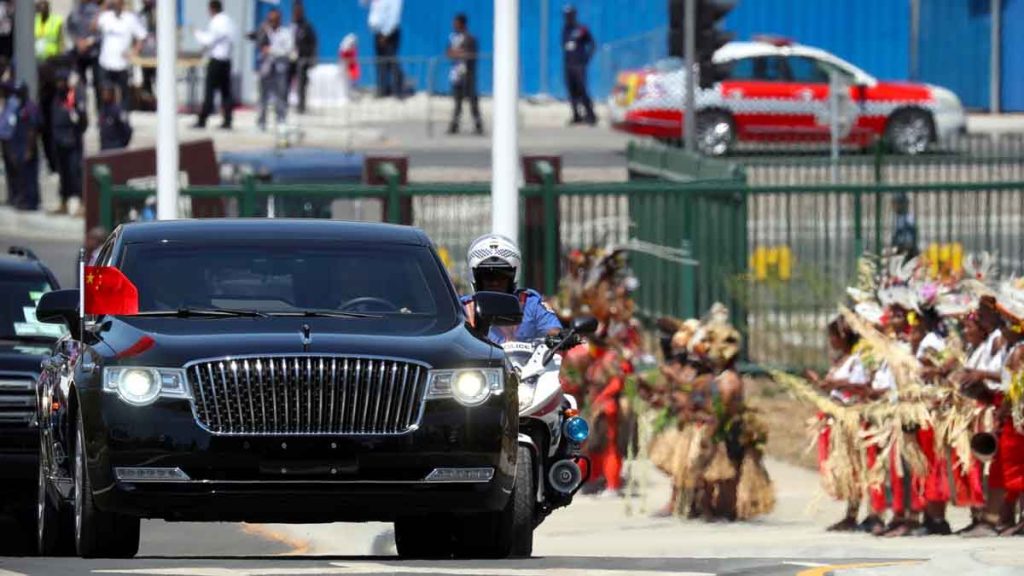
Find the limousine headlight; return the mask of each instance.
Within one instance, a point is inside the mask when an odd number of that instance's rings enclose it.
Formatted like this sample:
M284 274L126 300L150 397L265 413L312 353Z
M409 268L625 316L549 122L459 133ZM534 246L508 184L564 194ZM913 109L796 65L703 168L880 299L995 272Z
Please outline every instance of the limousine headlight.
M184 369L137 367L111 367L104 370L103 386L105 391L117 394L120 399L126 403L138 406L143 406L151 404L159 397L189 398Z
M464 406L477 406L484 403L490 396L500 394L503 390L503 370L499 368L439 370L430 371L428 378L427 398L453 398Z

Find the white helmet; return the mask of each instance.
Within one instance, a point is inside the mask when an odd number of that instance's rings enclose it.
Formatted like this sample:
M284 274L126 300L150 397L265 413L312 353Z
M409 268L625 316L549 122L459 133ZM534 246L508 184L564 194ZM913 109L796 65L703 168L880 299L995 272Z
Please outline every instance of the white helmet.
M509 270L512 279L510 291L515 289L515 276L521 264L521 255L519 249L514 241L503 235L491 233L479 237L470 244L467 256L468 263L473 279L474 289L478 283L478 272L484 270Z

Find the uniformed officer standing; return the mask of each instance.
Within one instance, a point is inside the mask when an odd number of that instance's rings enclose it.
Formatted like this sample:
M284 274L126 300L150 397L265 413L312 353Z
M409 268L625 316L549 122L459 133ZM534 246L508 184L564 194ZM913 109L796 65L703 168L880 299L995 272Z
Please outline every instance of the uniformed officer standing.
M68 209L68 200L72 197L82 198L82 173L83 135L88 124L87 115L87 104L84 87L75 75L70 74L68 69L61 69L57 75L56 94L51 103L51 138L60 181L60 190L61 204L58 212L66 213ZM84 206L79 204L77 215L84 214Z
M576 9L570 5L564 9L564 25L562 33L562 42L566 83L573 115L570 124L578 124L584 122L590 125L596 125L597 119L593 110L593 105L587 90L586 69L595 50L595 42L588 28L578 23Z

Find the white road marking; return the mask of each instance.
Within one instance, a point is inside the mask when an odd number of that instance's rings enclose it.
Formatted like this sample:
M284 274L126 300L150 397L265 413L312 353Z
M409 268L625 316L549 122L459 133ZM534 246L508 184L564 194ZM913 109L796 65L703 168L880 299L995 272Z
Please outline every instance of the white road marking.
M29 576L23 573L5 570L4 569L0 569L0 576Z
M816 562L789 561L788 561L782 563L782 564L804 567L812 568L817 567L827 566L828 564Z

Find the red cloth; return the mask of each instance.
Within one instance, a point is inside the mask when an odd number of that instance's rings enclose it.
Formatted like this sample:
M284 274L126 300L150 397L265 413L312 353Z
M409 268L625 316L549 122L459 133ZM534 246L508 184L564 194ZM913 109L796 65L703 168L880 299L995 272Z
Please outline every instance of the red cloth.
M817 459L819 471L823 476L825 473L825 464L827 460L829 450L831 431L831 427L826 425L822 427L821 431L819 432L817 446ZM818 417L820 422L828 417L823 412L819 412Z
M1024 436L1017 432L1014 428L1011 421L1007 420L1002 426L999 439L998 458L993 460L993 465L990 471L990 476L996 476L995 460L999 461L998 471L1002 481L997 483L997 487L1005 489L1007 493L1007 501L1016 501L1017 497L1024 491Z
M925 478L911 474L907 467L903 467L904 477L898 475L899 456L896 449L890 452L890 481L892 493L892 509L896 515L903 515L907 509L908 505L911 512L922 512L925 507ZM906 493L909 487L909 494Z
M928 462L928 471L926 477L922 479L924 484L924 497L927 502L934 503L944 503L950 501L950 487L948 479L948 462L944 454L935 449L935 437L933 428L921 428L917 433L918 442Z
M617 446L618 434L618 422L617 414L615 420L609 419L608 424L608 444L600 451L589 455L593 468L590 480L593 481L601 477L605 479L607 489L614 490L620 490L622 486L622 458Z
M873 514L880 515L886 510L887 506L885 490L883 485L877 485L868 487L870 509ZM866 457L868 472L875 466L878 456L878 447L874 445L869 445L866 450Z
M984 505L984 491L982 481L982 463L973 458L967 472L961 469L958 456L954 449L950 457L954 482L955 496L954 504L959 507L979 507Z

